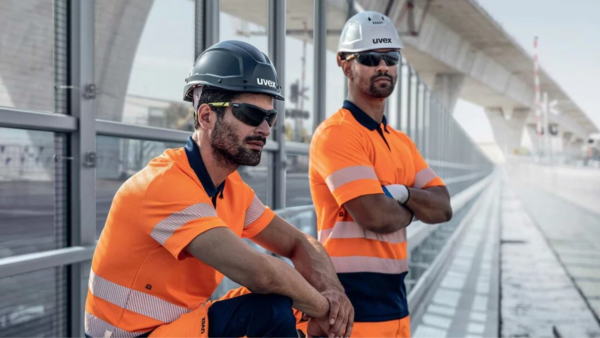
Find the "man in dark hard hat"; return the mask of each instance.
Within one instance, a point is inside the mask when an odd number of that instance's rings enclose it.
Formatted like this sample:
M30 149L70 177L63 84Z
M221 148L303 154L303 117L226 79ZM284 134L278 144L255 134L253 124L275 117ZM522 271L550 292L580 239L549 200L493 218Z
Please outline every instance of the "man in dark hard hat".
M212 46L200 55L186 80L184 100L193 102L195 131L183 148L167 150L126 182L116 194L93 258L86 307L85 331L88 337L297 337L295 316L292 307L309 317L309 332L318 335L350 336L353 320L353 309L337 277L330 259L319 242L296 229L263 204L236 171L239 166L255 166L260 162L261 153L278 115L273 108L273 99L283 100L275 69L267 56L251 45L237 41L225 41ZM246 287L234 297L225 297L215 302L208 300L224 276ZM253 250L240 238L249 238L266 249L290 259L295 269L280 259Z

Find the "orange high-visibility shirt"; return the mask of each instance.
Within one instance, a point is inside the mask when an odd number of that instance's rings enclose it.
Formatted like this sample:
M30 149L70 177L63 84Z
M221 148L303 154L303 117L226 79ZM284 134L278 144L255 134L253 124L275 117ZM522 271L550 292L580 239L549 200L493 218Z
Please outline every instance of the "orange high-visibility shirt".
M244 183L237 172L232 173L218 188L214 186L200 155L198 147L191 137L184 148L170 149L151 161L147 166L124 183L115 195L105 226L101 235L93 258L86 304L85 325L87 334L95 337L104 336L105 331L111 331L114 337L131 337L150 331L159 326L174 321L184 314L196 309L211 296L223 278L221 273L187 253L184 249L194 238L208 230L218 227L227 227L239 237L250 238L261 232L274 218L274 212L263 205L248 185Z
M383 194L382 185L404 184L409 187L422 188L444 185L442 181L427 164L409 137L387 125L385 115L381 124L375 121L353 103L345 101L343 107L319 126L313 136L310 148L309 178L312 196L316 211L318 236L331 258L337 273L355 309L355 320L359 322L377 322L403 318L409 315L404 280L408 270L406 228L390 234L378 234L364 229L354 221L344 207L345 203L362 195Z

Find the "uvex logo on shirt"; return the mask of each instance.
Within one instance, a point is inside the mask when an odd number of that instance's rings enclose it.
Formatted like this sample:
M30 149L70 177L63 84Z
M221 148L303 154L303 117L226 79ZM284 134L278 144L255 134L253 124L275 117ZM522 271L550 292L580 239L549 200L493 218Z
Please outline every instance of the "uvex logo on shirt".
M204 334L205 333L205 329L206 319L204 316L201 321L201 334Z
M377 39L373 39L373 43L375 44L382 43L392 43L391 38L375 38Z

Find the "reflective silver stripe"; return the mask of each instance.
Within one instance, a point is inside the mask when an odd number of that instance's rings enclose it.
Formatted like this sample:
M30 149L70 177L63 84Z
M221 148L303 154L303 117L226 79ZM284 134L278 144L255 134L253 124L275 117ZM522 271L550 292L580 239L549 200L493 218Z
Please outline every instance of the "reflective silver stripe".
M187 223L195 219L206 217L217 217L216 211L212 205L207 203L198 203L178 212L174 212L155 226L151 233L151 237L153 238L162 245L172 236L175 230L183 226Z
M406 228L397 231L389 234L379 234L365 229L355 222L336 222L333 228L327 229L319 232L318 237L320 242L323 243L329 238L335 239L354 238L362 238L394 244L406 242Z
M331 257L334 266L337 273L365 272L369 272L391 274L399 274L408 271L408 261L404 259L402 260L390 259L374 257L358 256L349 256L347 257Z
M119 285L103 278L95 274L94 271L90 271L89 287L92 294L97 297L130 311L152 318L165 323L170 323L177 319L182 315L191 311L183 307L171 303L155 296Z
M371 167L367 166L352 166L344 168L338 170L328 176L325 181L331 192L344 185L353 181L364 179L369 179L378 180L375 170Z
M437 174L429 167L426 168L421 170L415 175L415 180L414 187L420 189L427 185L430 181L437 177Z
M132 338L140 335L146 332L129 332L116 327L95 316L85 311L85 333L92 337L104 337L108 336L112 338Z
M245 218L244 227L246 227L250 225L260 218L264 213L266 209L264 205L256 195L255 195L250 206L246 212L245 214Z
M318 232L318 240L322 243L323 243L328 239L330 235L333 230L333 228L329 228Z

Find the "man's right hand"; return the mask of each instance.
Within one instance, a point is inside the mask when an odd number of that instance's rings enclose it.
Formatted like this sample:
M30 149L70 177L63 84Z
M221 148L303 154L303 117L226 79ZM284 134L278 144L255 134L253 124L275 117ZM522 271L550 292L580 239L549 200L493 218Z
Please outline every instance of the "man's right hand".
M329 321L328 317L318 318L309 318L307 326L307 338L318 337L328 337L328 333L330 329Z

